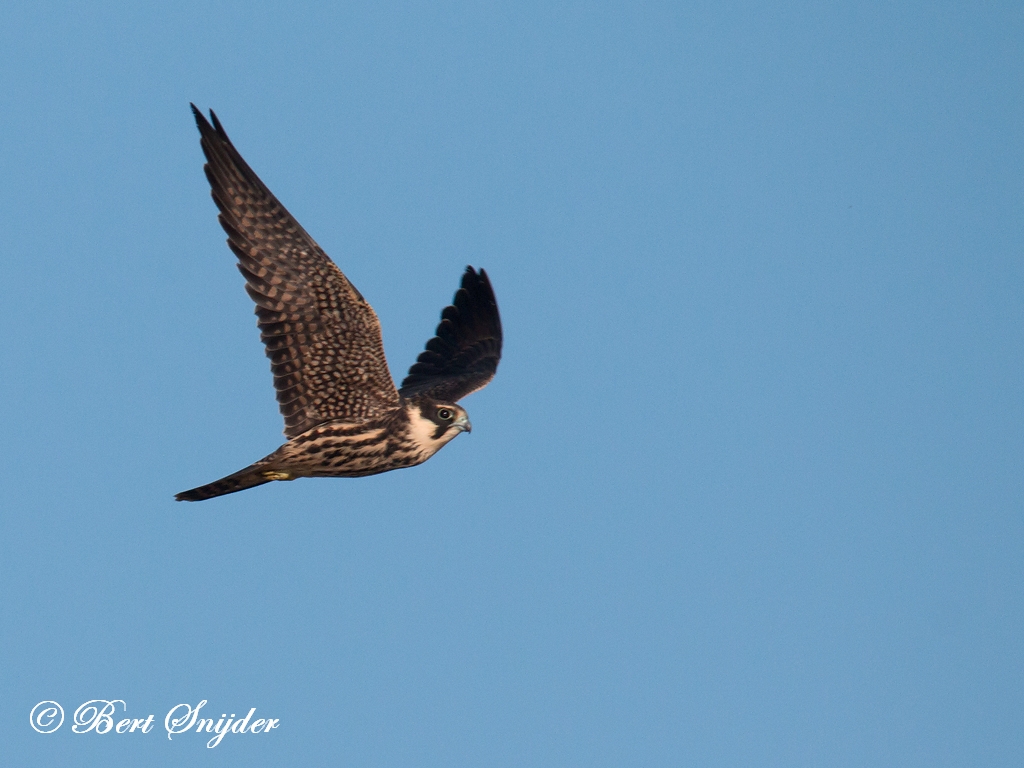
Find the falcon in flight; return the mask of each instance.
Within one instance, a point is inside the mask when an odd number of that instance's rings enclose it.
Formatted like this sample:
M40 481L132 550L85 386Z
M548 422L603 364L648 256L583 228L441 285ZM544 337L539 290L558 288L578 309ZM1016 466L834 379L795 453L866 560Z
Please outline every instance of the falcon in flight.
M192 105L207 162L204 168L227 240L255 305L261 337L269 357L287 442L270 455L220 480L175 495L178 501L200 501L274 481L310 477L358 477L421 464L471 425L466 411L455 402L484 386L494 377L501 354L502 334L498 307L486 272L467 267L452 303L442 311L440 325L397 390L384 357L381 326L373 309L328 256L287 211L241 157L211 110L212 124Z

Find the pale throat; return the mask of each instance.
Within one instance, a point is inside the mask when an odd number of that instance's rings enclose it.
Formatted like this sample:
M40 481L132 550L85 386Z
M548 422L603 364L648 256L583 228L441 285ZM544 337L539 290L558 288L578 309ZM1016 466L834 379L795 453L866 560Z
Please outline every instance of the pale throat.
M406 405L406 412L409 418L409 438L420 450L429 455L436 452L459 433L458 429L449 428L438 438L433 437L439 428L436 423L422 416L419 408L412 405Z

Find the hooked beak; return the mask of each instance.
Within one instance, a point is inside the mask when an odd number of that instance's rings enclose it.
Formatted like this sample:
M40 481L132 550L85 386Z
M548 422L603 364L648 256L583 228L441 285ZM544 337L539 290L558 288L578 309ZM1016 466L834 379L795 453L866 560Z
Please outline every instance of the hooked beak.
M467 416L464 415L459 417L453 422L453 426L464 432L470 433L472 429L471 424Z

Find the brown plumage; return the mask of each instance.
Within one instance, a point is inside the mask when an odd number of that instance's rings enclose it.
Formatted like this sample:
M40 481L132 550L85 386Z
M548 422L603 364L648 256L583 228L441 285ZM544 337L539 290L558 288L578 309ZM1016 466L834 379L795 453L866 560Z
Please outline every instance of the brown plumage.
M500 359L502 336L499 313L486 271L467 267L452 304L444 309L439 326L398 390L393 383L384 355L380 324L372 308L340 270L271 193L236 150L212 110L212 124L192 105L207 162L205 168L220 220L256 308L257 321L271 366L288 441L271 455L221 480L175 495L178 500L199 501L272 481L305 477L357 477L414 465L426 460L460 432L470 430L469 418L456 401L486 385L494 376Z

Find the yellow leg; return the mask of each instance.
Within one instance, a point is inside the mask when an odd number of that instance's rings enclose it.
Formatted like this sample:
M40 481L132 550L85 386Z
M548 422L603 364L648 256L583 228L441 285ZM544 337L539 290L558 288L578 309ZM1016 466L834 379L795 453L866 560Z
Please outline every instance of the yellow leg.
M294 478L289 472L268 470L262 473L263 477L268 480L280 480L282 481L293 480Z

